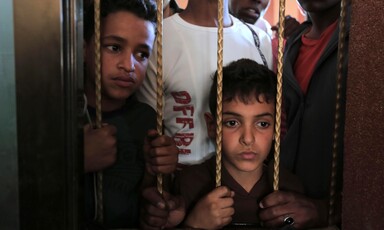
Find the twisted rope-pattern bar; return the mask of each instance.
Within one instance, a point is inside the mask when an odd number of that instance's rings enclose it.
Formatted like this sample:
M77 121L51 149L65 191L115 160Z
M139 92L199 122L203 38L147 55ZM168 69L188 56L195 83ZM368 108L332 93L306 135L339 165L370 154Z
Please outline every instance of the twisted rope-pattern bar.
M163 0L157 0L157 34L156 38L157 52L157 70L156 68L157 83L157 131L159 135L162 135L163 127L162 128L163 112L163 77L162 54L162 37L163 33L162 29L163 17ZM157 188L159 193L163 195L163 178L162 174L158 174L157 177Z
M95 54L95 85L96 103L95 101L96 107L96 127L101 128L102 115L101 114L101 69L100 38L100 0L95 0L94 5L94 24ZM98 222L103 224L103 176L102 172L97 172L97 196L96 217Z
M285 0L279 0L279 18L278 41L278 55L277 62L278 60L277 67L277 84L276 107L275 129L274 160L274 168L273 183L273 187L274 191L279 190L279 176L280 154L280 141L281 119L282 95L282 85L283 63L283 53L284 39L285 13Z
M337 168L338 164L337 162L339 146L338 145L338 141L341 137L339 136L340 128L340 111L342 88L343 76L343 72L346 48L345 43L346 34L347 14L347 0L341 0L341 8L339 26L338 50L337 63L336 95L335 119L333 137L332 162L330 190L329 210L328 223L330 226L334 224L334 214L336 194L336 184Z
M221 174L222 142L222 79L223 73L222 68L223 70L223 0L218 0L218 38L217 42L218 42L217 65L217 112L216 110L217 115L216 126L217 124L216 133L216 187L221 186Z

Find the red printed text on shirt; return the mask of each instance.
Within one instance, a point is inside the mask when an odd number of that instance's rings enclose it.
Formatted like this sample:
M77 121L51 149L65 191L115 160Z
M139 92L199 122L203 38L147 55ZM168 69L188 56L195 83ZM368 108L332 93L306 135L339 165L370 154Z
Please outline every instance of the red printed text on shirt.
M172 92L171 94L175 102L173 107L173 111L178 114L175 118L175 122L180 125L180 129L182 129L185 131L180 131L175 134L174 137L175 142L178 147L181 154L190 154L192 150L188 147L192 142L195 134L191 131L194 127L193 115L194 113L194 107L191 103L191 98L190 94L186 91L180 91L178 92Z

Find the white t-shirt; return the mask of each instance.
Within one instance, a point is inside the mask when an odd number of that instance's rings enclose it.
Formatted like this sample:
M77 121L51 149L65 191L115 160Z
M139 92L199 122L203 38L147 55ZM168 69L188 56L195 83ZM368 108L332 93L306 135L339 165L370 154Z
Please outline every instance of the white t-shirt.
M265 19L263 18L265 17L260 16L256 22L255 21L255 26L259 28L265 32L272 38L273 34L273 31L272 31L270 23Z
M210 157L215 150L214 144L208 137L204 116L204 112L209 112L208 100L209 92L212 82L212 75L217 69L217 28L197 26L186 22L176 13L163 21L163 50L162 54L164 93L164 105L163 109L164 129L165 134L173 137L180 151L179 158L179 163L186 164L197 164ZM252 33L241 21L231 16L232 26L224 28L223 35L223 64L225 65L232 61L242 58L249 58L255 60L259 63L263 63L259 52L255 46ZM148 64L147 76L137 94L139 99L156 109L156 56L156 43ZM258 35L263 53L271 70L272 67L272 50L270 37L264 32L252 25Z

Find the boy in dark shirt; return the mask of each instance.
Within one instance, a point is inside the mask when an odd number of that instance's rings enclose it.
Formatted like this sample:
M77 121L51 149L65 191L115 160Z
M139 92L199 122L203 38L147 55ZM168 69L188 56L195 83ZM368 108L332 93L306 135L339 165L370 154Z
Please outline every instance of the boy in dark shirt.
M139 198L143 184L154 183L153 177L155 173L170 173L176 168L178 150L172 138L165 136L159 136L156 130L156 113L151 107L138 101L135 96L135 92L142 84L155 37L156 5L151 0L101 0L100 9L100 42L101 64L101 104L103 123L102 128L94 129L91 124L85 125L84 130L85 198L86 205L85 210L87 223L92 223L95 217L96 207L98 201L95 196L96 185L95 176L98 171L103 171L103 192L104 216L103 226L107 228L137 228L139 216ZM96 98L95 73L95 52L93 3L85 10L84 23L84 42L85 79L84 88L88 104L88 111L91 118L95 117Z

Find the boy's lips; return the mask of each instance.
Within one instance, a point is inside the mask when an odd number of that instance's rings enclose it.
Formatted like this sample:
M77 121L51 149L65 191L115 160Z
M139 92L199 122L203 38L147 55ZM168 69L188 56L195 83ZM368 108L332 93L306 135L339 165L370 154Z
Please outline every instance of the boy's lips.
M136 78L133 76L120 76L112 79L116 82L116 83L118 86L123 87L129 87L134 84L136 83Z
M246 152L242 152L240 155L242 159L249 160L253 160L255 158L257 154L255 152L249 151L244 151Z

